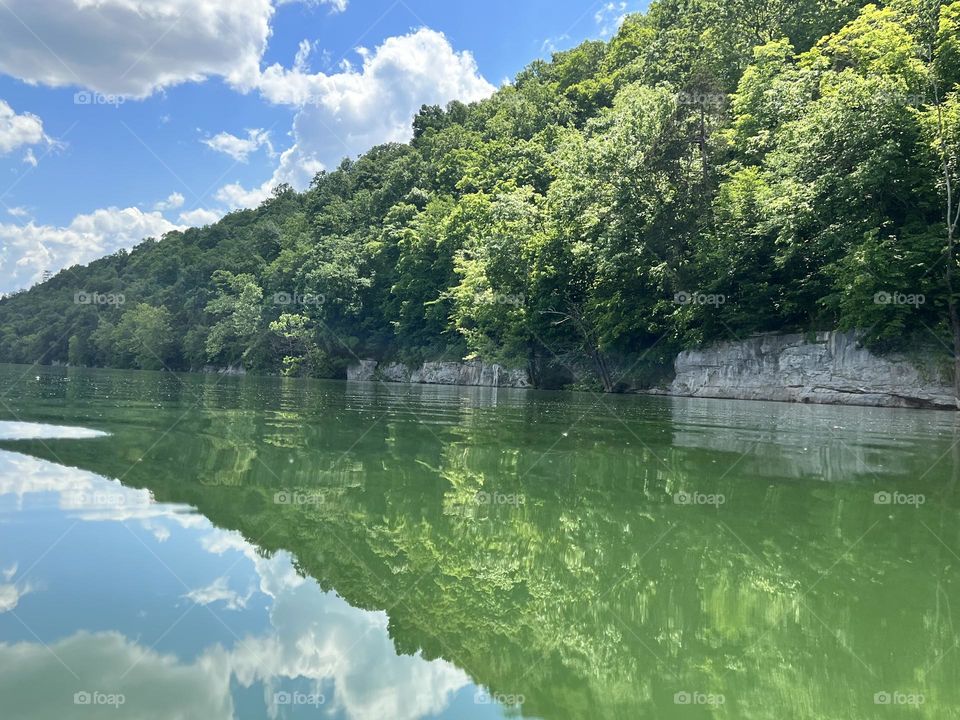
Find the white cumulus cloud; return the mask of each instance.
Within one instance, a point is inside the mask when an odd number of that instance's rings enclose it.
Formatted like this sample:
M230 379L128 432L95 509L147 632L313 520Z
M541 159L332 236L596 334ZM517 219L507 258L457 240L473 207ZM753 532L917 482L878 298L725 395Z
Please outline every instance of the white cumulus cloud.
M20 147L38 144L46 140L41 119L35 115L28 113L17 114L7 102L0 100L0 154L5 154Z
M180 222L188 226L199 227L215 223L225 214L223 212L211 209L199 208L183 212L179 216Z
M26 287L39 280L45 270L56 271L78 264L82 264L124 248L129 249L148 236L159 237L165 233L182 228L168 221L158 212L146 213L139 209L110 207L78 215L66 226L37 225L33 220L24 225L0 223L0 293Z
M274 154L269 132L262 129L247 129L247 138L242 138L226 132L221 132L212 137L204 139L203 143L212 149L228 155L238 162L246 162L251 154L263 147L265 147L270 155Z
M239 183L231 183L219 189L215 196L218 201L233 209L255 207L268 198L275 187L285 183L301 190L308 186L313 177L328 166L314 156L301 152L299 145L294 145L280 155L280 161L272 176L259 186L247 189Z
M601 6L595 14L594 18L599 28L601 37L608 37L618 31L626 18L628 3L623 1L618 2L608 2Z
M173 192L168 198L155 204L154 209L161 212L182 207L185 201L185 197L180 192Z
M252 595L252 589L243 595L229 588L229 579L225 576L221 576L208 586L192 590L183 596L197 604L204 605L209 605L219 602L225 603L226 608L232 610L240 610L244 608Z
M471 102L488 96L496 90L481 74L471 53L466 51L457 52L442 33L427 27L404 35L389 38L373 51L361 47L358 51L363 64L357 69L347 63L338 74L310 73L305 70L306 50L302 44L292 69L273 64L262 72L257 85L262 95L272 103L298 107L293 128L294 145L284 152L272 177L260 186L249 189L235 183L221 189L216 198L231 207L248 207L262 201L277 184L288 183L299 189L306 187L317 171L335 166L344 157L355 156L375 145L387 142L405 142L412 137L412 118L423 104L445 104L452 100Z
M276 172L271 178L258 187L246 188L238 182L231 183L219 189L216 194L216 199L233 209L244 208L255 208L268 197L273 187L281 181L275 183L273 178L277 177Z
M0 614L14 610L25 595L33 591L35 588L29 584L18 586L14 584L0 584Z
M3 0L0 27L0 71L27 82L55 87L77 86L112 95L143 99L160 89L212 77L222 77L235 86L248 86L255 81L271 31L270 24L276 9L273 0L42 0ZM346 0L315 0L309 4L327 4L335 11L346 9Z
M255 74L269 35L269 22L274 9L269 0L44 0L4 0L5 17L0 24L0 71L30 83L52 86L81 86L105 93L143 98L158 89L211 76L222 76L234 81Z

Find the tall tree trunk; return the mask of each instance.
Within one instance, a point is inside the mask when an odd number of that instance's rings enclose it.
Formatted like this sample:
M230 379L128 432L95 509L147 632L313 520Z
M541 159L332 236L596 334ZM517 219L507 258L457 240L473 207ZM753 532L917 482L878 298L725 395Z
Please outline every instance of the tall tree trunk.
M710 173L709 172L709 163L707 153L706 109L702 103L700 109L700 131L698 141L701 157L703 181L705 190L709 188ZM704 192L702 197L706 198L708 193Z
M609 371L605 356L599 348L593 347L591 353L595 368L603 387L605 393L612 393L614 390L614 383Z
M536 344L531 337L527 342L527 369L531 384L536 388L540 388L542 384L540 361L538 357Z

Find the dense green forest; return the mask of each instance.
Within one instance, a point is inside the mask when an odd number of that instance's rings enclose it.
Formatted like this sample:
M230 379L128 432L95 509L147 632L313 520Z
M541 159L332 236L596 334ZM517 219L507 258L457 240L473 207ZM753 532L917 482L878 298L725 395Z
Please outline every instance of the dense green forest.
M956 306L956 237L960 173L960 1L904 0L863 6L849 0L663 0L628 18L611 42L592 41L531 65L484 102L423 108L413 120L412 142L379 146L322 174L302 194L282 186L257 209L234 212L213 225L146 240L134 249L61 272L43 284L0 301L0 361L182 370L241 364L252 372L334 377L356 358L427 360L477 358L530 369L543 386L583 377L606 390L652 383L680 348L767 331L859 328L875 349L928 346L946 358L960 357L960 311Z

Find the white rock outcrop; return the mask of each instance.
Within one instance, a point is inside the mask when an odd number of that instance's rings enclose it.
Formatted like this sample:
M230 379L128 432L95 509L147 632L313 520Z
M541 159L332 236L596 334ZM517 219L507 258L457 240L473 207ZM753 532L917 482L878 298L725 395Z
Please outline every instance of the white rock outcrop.
M933 368L923 371L903 357L880 357L859 345L856 332L819 332L813 340L801 334L757 336L740 342L723 343L708 348L681 352L675 360L676 377L667 389L666 394L679 396L857 405L885 407L928 407L956 409L957 405L950 384Z

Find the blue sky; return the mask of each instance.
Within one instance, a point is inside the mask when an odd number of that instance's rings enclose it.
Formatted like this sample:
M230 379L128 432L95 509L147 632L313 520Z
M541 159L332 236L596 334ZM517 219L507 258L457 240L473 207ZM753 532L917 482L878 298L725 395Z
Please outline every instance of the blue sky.
M30 286L44 272L87 261L175 228L212 222L233 208L255 206L276 183L289 182L302 190L316 171L380 142L409 139L411 114L422 104L483 98L533 60L587 39L610 37L624 13L641 9L645 0L487 0L481 4L441 0L4 0L0 5L0 293Z

